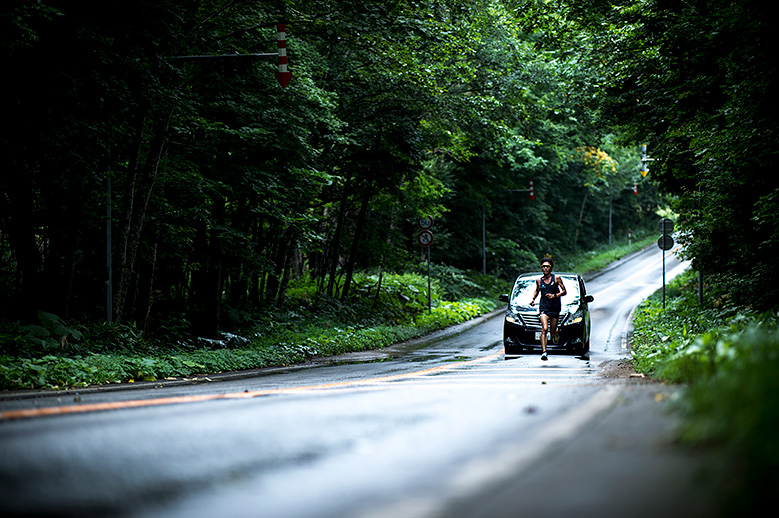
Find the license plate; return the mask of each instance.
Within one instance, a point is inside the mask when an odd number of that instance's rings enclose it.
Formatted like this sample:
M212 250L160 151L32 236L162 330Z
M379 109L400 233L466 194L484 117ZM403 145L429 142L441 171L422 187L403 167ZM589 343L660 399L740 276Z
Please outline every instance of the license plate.
M540 342L542 333L541 331L537 331L536 333L535 331L535 340ZM547 331L547 339L549 339L549 334Z

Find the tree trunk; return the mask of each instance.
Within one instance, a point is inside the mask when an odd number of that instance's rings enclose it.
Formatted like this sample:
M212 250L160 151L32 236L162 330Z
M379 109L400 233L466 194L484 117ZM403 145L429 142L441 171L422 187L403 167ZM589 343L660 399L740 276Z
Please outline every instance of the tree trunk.
M143 280L140 290L140 297L139 314L135 321L142 322L142 330L145 336L148 333L150 316L154 298L154 281L156 270L156 265L158 246L158 239L155 239L150 261L144 261L143 267L140 268L142 275L138 278Z
M331 245L329 276L326 293L329 297L333 297L333 292L335 281L337 267L340 255L340 243L344 225L346 208L348 203L348 196L351 183L351 176L349 176L344 187L342 199L340 205L336 228Z
M281 270L281 281L279 285L278 293L276 302L276 306L279 308L283 307L284 299L288 285L291 271L291 265L294 252L291 239L286 239L284 245L285 252L284 255L284 259Z
M574 247L577 245L579 232L580 229L586 202L588 198L588 193L585 193L581 207L579 216L575 231L574 244L573 242Z
M284 254L283 237L282 233L283 229L281 223L277 222L273 222L272 231L267 234L274 237L267 248L267 255L269 262L275 266L272 272L267 272L263 297L264 303L272 303L276 298L279 290L281 279L281 275L285 258Z
M341 295L341 302L346 301L349 293L358 248L361 236L365 223L367 210L372 193L372 183L368 183L363 194L359 214L350 252L349 258L345 267L346 275Z
M164 119L155 124L154 133L145 165L142 171L141 185L137 191L133 192L137 176L136 172L131 172L131 184L126 192L127 197L124 201L129 204L125 212L125 218L120 242L119 265L119 283L114 303L115 313L115 321L120 322L129 308L129 289L136 277L135 264L141 239L141 235L155 181L166 147L168 134L173 113L172 109Z

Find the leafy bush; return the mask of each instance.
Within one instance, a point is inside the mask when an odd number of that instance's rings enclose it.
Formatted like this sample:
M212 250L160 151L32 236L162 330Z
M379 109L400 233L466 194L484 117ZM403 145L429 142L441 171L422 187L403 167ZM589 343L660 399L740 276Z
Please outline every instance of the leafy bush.
M779 483L779 445L775 439L779 424L779 319L775 313L744 318L732 323L729 330L707 333L694 341L692 345L676 354L674 361L696 366L688 370L696 374L682 402L686 417L681 432L683 439L694 444L710 444L720 446L728 453L728 483L733 493L730 504L740 512L752 509L758 512L766 498L775 498L775 489Z
M17 323L11 330L1 334L3 352L16 353L24 351L45 354L52 351L63 350L70 350L73 345L83 340L83 334L78 330L69 326L58 316L39 310L38 317L40 323L21 326Z
M484 297L489 294L484 285L471 278L473 275L452 266L431 264L431 276L440 287L442 300L453 301L477 297Z
M664 312L657 296L647 300L638 308L634 322L634 364L637 370L649 373L663 380L686 383L686 390L680 404L686 418L680 431L681 437L688 442L720 445L729 455L729 469L736 468L735 474L729 476L729 485L739 496L734 505L754 504L771 493L779 482L776 469L779 465L779 444L774 440L779 426L779 314L772 312L756 314L745 308L736 308L727 305L727 297L717 294L709 297L709 307L701 308L693 296L693 287L688 274L673 286L675 295Z
M417 313L417 322L409 321L403 324L372 324L369 319L358 322L357 316L335 301L330 301L331 306L355 319L348 325L336 324L329 317L333 314L325 311L326 317L314 316L309 312L293 310L266 314L249 340L234 342L232 346L225 346L226 340L201 341L175 348L162 348L152 343L146 346L143 354L137 354L141 349L68 356L50 354L34 359L8 355L0 356L0 389L83 387L88 385L134 381L152 381L161 379L257 368L298 363L315 356L327 356L352 351L376 349L423 335L437 329L468 320L494 308L496 304L490 300L470 300L462 302L443 302L428 313L426 309ZM398 280L390 284L389 294L401 286L409 286ZM402 302L409 308L415 303Z
M427 276L412 273L398 274L385 272L381 274L369 274L361 273L355 274L353 292L361 299L364 304L371 302L372 310L393 316L396 320L399 315L413 315L428 309L428 281ZM434 304L438 301L440 290L438 279L431 275L430 284L431 299Z
M660 377L669 381L679 382L688 381L696 375L688 369L696 370L701 365L686 364L682 361L666 362L680 351L684 351L701 334L723 326L727 326L728 320L736 314L736 310L732 308L724 309L698 307L696 295L694 272L688 271L672 280L666 288L666 309L663 309L661 291L657 292L641 303L634 312L633 352L633 364L637 371Z

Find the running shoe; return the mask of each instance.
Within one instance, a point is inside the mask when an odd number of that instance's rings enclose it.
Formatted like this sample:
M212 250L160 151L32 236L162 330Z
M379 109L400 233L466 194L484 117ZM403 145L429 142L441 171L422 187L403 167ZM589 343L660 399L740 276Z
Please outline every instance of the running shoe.
M541 355L541 360L546 361L548 360L547 354L548 353L544 351Z

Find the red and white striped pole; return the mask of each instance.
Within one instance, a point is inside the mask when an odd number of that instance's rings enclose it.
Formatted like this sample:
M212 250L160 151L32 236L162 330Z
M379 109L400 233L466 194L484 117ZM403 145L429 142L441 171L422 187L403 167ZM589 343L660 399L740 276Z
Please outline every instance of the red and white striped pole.
M535 197L534 192L533 181L531 178L530 180L529 197L531 201L533 201Z
M279 69L276 75L278 81L283 88L286 88L292 76L291 72L288 71L286 49L286 43L285 24L278 24L277 27L278 53L279 65Z

